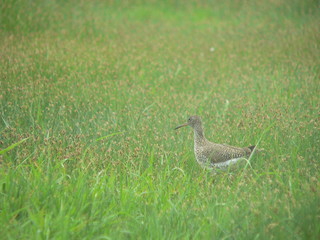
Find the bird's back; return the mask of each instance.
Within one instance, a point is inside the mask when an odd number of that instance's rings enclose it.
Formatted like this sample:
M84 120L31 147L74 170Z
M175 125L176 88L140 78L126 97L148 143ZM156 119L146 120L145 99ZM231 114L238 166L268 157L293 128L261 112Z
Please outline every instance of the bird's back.
M210 164L215 163L223 162L232 159L251 156L250 155L252 151L250 148L241 148L232 146L225 144L218 144L207 141L201 148L201 153L197 155L201 155L202 159L202 162L205 161Z

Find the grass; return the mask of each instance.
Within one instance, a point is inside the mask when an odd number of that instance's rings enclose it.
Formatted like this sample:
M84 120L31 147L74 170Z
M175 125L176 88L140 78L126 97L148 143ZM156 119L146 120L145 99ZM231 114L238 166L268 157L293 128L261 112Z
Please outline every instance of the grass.
M320 61L319 6L318 1L187 1L134 1L130 2L96 1L12 1L2 1L0 16L0 71L1 81L0 102L0 231L3 239L320 239L319 130L319 65ZM207 138L212 141L239 146L257 144L267 150L261 154L255 154L247 165L224 172L213 173L200 167L194 159L193 151L192 130L186 128L176 132L172 129L195 113L203 118Z

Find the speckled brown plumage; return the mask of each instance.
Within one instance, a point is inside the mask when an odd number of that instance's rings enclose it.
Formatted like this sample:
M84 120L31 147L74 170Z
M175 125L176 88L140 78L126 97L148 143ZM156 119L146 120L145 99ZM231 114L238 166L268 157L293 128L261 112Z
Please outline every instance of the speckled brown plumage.
M197 162L203 166L209 167L216 166L220 166L229 165L229 163L235 162L239 159L245 157L249 157L254 150L255 146L245 147L244 148L236 147L225 144L220 144L214 143L209 141L205 138L202 126L201 118L198 116L191 116L188 120L188 122L177 127L175 129L186 126L191 126L194 130L194 151Z

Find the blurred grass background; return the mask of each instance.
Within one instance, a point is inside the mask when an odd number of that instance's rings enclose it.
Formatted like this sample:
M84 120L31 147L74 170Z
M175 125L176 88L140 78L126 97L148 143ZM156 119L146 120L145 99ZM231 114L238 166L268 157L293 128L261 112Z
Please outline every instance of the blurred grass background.
M4 239L229 239L318 239L320 234L319 185L319 41L319 1L308 0L304 1L112 1L3 1L0 5L0 74L1 78L0 161L0 230ZM267 151L252 158L251 165L214 175L198 166L193 155L193 135L190 128L174 133L173 128L195 113L203 118L207 138L215 142L241 146L259 143ZM2 151L23 139L27 139L7 152Z

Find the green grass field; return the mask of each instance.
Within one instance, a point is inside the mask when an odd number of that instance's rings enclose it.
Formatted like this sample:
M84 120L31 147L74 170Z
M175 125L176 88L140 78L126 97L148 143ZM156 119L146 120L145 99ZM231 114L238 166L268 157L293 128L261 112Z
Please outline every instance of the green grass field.
M2 0L0 4L0 102L0 239L266 239L320 239L320 234L320 46L320 6L317 0L211 1L80 1ZM238 146L258 145L266 151L252 157L248 163L227 171L214 173L199 166L195 160L193 149L193 133L191 127L173 131L174 127L185 122L190 115L199 115L203 119L206 136L211 141Z

